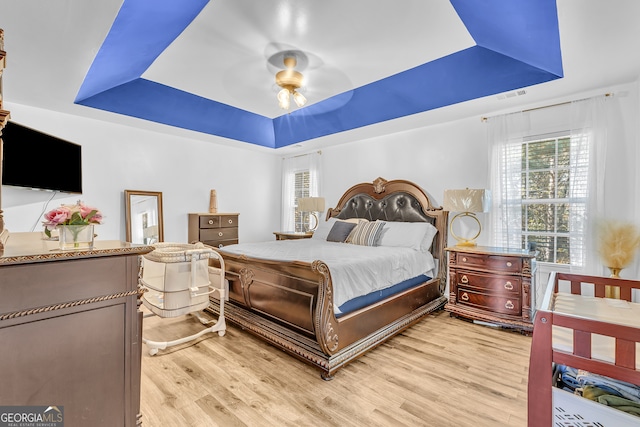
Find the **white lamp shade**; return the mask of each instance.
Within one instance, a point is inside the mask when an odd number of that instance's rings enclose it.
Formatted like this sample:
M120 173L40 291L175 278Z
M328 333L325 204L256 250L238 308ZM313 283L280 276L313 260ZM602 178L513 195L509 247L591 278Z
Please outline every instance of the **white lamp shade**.
M444 194L443 209L447 211L456 212L488 212L490 207L491 199L491 192L487 189L467 189L460 190L445 190Z
M302 212L324 212L325 206L325 199L322 197L308 197L304 198L298 198L298 210Z

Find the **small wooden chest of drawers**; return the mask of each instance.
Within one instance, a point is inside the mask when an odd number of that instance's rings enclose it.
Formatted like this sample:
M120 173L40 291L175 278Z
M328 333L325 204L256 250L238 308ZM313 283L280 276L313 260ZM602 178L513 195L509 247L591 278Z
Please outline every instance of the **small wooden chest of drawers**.
M198 241L214 247L220 247L238 243L238 220L239 214L235 213L189 213L188 232L188 242L193 242Z
M451 247L446 249L448 255L449 301L444 308L453 315L515 328L528 332L532 331L533 311L531 304L531 296L535 286L535 254L526 251L489 247Z

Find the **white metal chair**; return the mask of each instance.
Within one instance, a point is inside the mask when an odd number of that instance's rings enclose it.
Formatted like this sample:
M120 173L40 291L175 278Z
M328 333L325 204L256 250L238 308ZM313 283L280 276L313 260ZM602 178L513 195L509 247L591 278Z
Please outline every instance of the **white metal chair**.
M204 325L214 324L195 334L186 337L164 342L145 339L141 340L149 347L149 355L155 355L160 350L194 340L207 333L218 331L219 336L224 336L226 329L224 314L224 303L227 293L228 283L225 279L224 261L217 251L200 243L191 244L169 243L159 243L152 245L154 250L142 256L140 283L145 290L142 297L142 302L151 312L144 317L156 315L165 318L190 314L197 318ZM217 320L208 320L199 312L209 305L210 294L217 291L220 303L219 316ZM209 266L209 259L217 259L220 267Z

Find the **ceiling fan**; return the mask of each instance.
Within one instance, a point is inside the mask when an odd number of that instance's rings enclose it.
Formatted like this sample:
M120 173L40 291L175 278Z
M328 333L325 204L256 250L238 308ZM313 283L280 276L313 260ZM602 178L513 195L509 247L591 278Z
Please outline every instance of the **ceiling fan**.
M306 97L301 93L301 89L305 83L305 79L302 73L297 69L304 69L308 63L308 58L303 52L290 50L277 53L268 59L271 64L279 62L284 65L285 69L278 71L275 76L275 82L280 89L277 95L278 104L281 109L288 110L290 107L290 100L292 97L297 107L303 107L307 101Z

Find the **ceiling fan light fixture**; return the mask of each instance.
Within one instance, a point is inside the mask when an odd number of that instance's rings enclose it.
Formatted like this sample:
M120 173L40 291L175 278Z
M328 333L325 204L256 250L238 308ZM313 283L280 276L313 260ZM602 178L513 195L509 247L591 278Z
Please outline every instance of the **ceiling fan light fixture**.
M298 107L301 107L305 105L307 101L307 100L300 92L296 91L293 92L293 97L295 102Z
M288 110L290 106L290 94L294 99L294 101L299 108L305 105L307 101L303 95L296 90L303 86L304 77L302 74L294 69L297 63L295 57L289 56L283 60L286 69L280 71L276 74L275 79L277 85L283 89L279 91L277 96L279 107L283 109Z
M288 110L290 106L289 90L285 88L283 88L283 89L279 91L277 96L279 107L283 109Z

